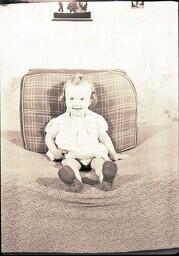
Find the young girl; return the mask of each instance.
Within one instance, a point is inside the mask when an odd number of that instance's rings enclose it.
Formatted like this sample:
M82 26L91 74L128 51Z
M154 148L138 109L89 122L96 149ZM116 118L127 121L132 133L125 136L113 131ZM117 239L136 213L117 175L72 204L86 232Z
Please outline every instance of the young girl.
M79 170L82 168L80 167L89 166L96 171L95 172L98 177L101 184L100 186L102 190L107 191L112 189L112 185L117 172L117 164L111 160L116 160L126 158L126 156L120 154L115 151L113 144L107 132L108 128L106 120L100 115L88 109L93 100L96 104L97 99L96 98L95 90L91 82L87 80L84 76L77 74L75 76L65 82L62 95L59 100L64 99L66 104L66 112L51 120L47 125L45 129L46 133L45 141L48 148L47 156L52 160L58 159L62 159L62 167L59 171L58 174L62 181L69 186L68 191L79 192L83 189L83 185Z

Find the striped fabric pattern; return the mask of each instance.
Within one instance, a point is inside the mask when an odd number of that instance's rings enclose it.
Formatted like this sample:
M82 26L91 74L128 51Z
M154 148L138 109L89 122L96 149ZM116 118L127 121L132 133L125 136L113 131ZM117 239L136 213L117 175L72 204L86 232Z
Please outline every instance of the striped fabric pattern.
M91 105L91 109L97 113L102 115L106 120L109 128L108 132L112 140L117 151L121 152L122 151L135 147L137 143L137 97L135 87L124 71L118 70L100 70L98 71L90 70L31 70L22 78L21 87L21 100L20 104L21 122L21 130L24 143L24 147L28 150L41 153L47 153L47 148L45 144L45 134L44 130L47 123L53 118L65 112L65 105L63 102L59 102L59 97L61 94L63 86L65 80L71 77L71 75L77 72L85 73L86 77L92 81L95 87L98 101L96 106Z

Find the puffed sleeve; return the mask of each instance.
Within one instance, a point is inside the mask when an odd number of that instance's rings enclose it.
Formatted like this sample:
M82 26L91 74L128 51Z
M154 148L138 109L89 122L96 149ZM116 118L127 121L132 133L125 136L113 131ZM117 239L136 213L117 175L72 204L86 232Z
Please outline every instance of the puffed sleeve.
M104 134L108 129L108 125L106 120L101 116L99 118L98 131L99 135Z
M54 118L50 120L47 124L45 128L46 135L47 133L50 137L55 138L58 132L59 126L57 120L57 118Z

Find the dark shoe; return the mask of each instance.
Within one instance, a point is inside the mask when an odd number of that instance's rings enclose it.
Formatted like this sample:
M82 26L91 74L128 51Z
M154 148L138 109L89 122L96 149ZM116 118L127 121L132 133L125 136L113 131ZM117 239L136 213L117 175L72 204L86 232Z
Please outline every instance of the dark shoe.
M63 165L65 166L61 166L63 167L59 169L58 174L59 177L64 183L68 185L72 184L74 179L75 179L75 174L71 167L70 167L66 165Z
M107 161L105 162L104 162L102 170L103 174L103 180L108 182L113 183L115 177L117 173L117 170L118 168L116 163L112 161Z
M69 189L68 187L67 191L74 192L79 192L83 189L83 185L82 182L79 181L76 177L74 172L71 167L70 167L66 165L67 166L63 166L58 172L58 174L60 178L65 184L69 186Z
M108 161L104 162L102 171L103 173L103 180L101 184L100 185L100 189L106 191L110 191L112 188L113 183L116 175L117 173L117 167L116 163L115 163L111 161Z

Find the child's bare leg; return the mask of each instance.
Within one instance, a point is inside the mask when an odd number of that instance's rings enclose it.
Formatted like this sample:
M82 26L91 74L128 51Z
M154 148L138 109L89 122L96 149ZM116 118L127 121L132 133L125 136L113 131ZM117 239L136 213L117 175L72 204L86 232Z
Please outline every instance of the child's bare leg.
M103 158L93 158L91 162L91 168L95 170L96 175L99 177L100 183L102 182L103 178L103 173L102 171L103 165L105 161Z
M61 180L66 184L70 186L68 190L68 191L75 192L79 192L81 191L83 187L80 174L79 171L81 167L80 163L77 160L73 159L64 159L62 162L63 166L62 167L59 171L58 174Z

